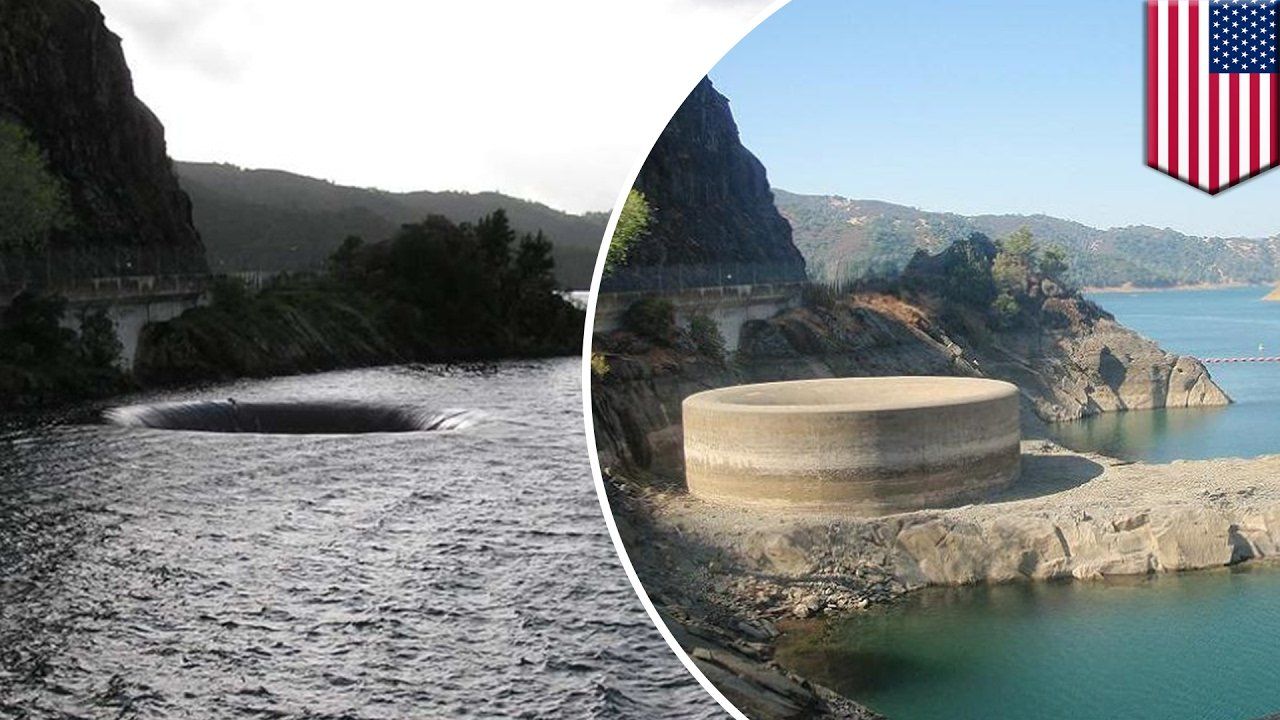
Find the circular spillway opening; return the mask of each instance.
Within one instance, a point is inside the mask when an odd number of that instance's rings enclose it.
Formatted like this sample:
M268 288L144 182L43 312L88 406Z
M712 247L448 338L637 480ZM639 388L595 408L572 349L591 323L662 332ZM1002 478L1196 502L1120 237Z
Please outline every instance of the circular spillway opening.
M419 432L458 429L468 423L466 411L441 412L359 402L336 401L314 402L243 402L230 399L221 401L203 401L130 406L111 409L104 413L104 421L116 425L171 430L222 433L293 434L349 434Z
M862 514L881 514L947 506L980 498L1011 483L1019 473L1020 437L1018 389L1010 383L984 379L948 377L887 377L813 380L737 386L699 393L686 398L682 406L687 486L692 494L709 500L778 506L837 509Z

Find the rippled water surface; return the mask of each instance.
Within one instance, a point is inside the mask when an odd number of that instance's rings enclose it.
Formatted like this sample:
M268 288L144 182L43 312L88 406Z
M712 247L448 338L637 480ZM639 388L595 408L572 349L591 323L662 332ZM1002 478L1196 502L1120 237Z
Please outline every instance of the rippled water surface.
M853 616L812 635L791 636L779 656L809 677L841 691L896 720L1064 720L1118 718L1129 720L1251 720L1280 710L1280 569L1246 567L1113 582L1042 583L926 590L908 596L902 602Z
M468 412L475 422L444 432L323 436L192 433L98 425L9 430L0 435L0 717L255 717L360 718L441 717L718 717L721 713L679 665L639 606L605 531L585 457L577 360L501 365L488 371L388 368L243 383L202 392L128 399L133 402L234 398L246 401L356 399Z

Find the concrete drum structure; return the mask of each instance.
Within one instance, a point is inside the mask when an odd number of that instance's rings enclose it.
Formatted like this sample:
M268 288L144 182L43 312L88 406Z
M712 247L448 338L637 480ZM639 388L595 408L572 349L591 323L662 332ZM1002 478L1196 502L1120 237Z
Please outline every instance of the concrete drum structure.
M953 377L878 377L812 380L736 386L694 394L683 401L683 427L687 483L691 494L708 500L835 509L862 514L882 514L958 504L1006 486L1018 476L1020 457L1019 390L1012 384L995 380Z

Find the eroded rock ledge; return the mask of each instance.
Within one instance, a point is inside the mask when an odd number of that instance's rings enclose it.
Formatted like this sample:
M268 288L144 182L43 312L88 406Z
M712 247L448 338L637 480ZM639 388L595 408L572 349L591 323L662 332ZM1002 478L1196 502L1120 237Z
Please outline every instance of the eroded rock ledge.
M1280 456L1148 464L1073 453L1041 440L1023 443L1024 476L1014 486L980 504L877 518L739 507L702 502L677 489L649 482L618 482L610 489L616 512L628 519L624 540L646 588L671 619L685 648L713 666L707 674L740 694L743 703L777 699L767 685L752 679L760 672L774 671L805 688L809 705L790 700L762 703L758 717L874 717L852 703L859 715L841 715L817 699L830 692L804 682L770 661L778 626L797 618L838 617L925 586L1030 581L1058 578L1086 579L1202 569L1280 556ZM725 652L749 662L745 675L722 662Z
M723 552L725 572L709 577L705 588L723 602L764 617L803 616L852 610L922 586L1071 578L1084 579L1219 567L1254 559L1280 557L1280 456L1243 460L1225 459L1152 465L1070 453L1045 442L1024 443L1024 473L1021 481L988 502L943 510L910 513L880 518L859 518L713 506L673 492L649 495L655 526L689 543Z

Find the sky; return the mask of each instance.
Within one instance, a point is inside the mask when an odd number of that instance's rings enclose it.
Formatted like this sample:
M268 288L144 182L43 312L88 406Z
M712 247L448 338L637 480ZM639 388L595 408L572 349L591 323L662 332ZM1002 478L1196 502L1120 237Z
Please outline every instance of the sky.
M164 123L170 155L178 160L226 162L245 167L282 169L349 185L399 191L432 190L500 191L573 212L608 210L672 113L700 77L749 29L771 0L469 0L454 2L394 0L97 0L110 28L121 36L138 95Z
M796 192L883 200L934 210L964 213L1044 213L1103 227L1145 224L1201 235L1259 237L1280 233L1280 169L1213 197L1144 166L1144 4L1138 0L1079 0L1069 3L1023 0L906 3L863 0L793 0L753 31L714 68L710 77L729 99L745 144L764 162L773 186Z

